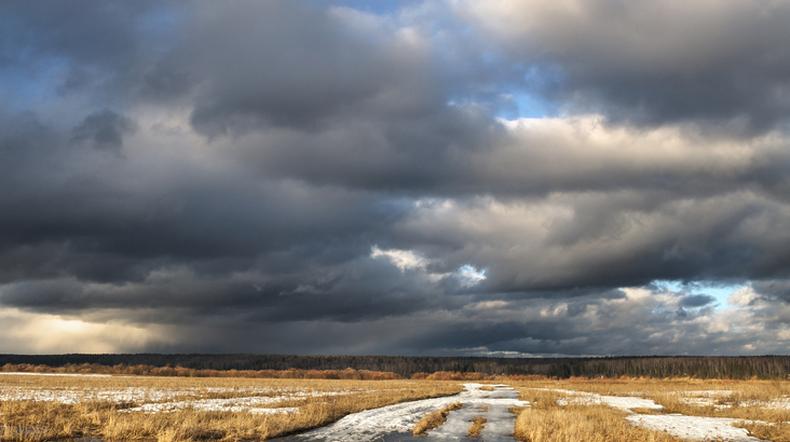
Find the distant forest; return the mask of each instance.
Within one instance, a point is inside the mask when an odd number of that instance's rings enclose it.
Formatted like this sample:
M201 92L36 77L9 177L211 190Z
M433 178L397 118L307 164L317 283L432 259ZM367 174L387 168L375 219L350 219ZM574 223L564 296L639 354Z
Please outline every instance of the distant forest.
M529 376L534 375L562 378L577 376L588 377L615 377L619 376L658 377L737 378L786 379L790 377L790 356L718 357L607 357L585 358L514 358L446 357L368 356L312 356L233 354L66 354L62 355L0 355L0 366L8 364L25 364L54 367L82 364L105 366L181 367L194 370L332 370L351 369L393 373L402 377L423 377L427 374L441 372L474 373L489 375Z

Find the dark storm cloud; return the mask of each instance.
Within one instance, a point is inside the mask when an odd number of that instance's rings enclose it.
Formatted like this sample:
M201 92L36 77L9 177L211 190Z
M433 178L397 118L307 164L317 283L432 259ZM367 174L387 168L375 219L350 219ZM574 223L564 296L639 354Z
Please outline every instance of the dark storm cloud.
M645 39L615 45L601 18L616 17L628 38L649 8L593 2L572 20L545 5L532 5L537 18L556 14L554 30L532 20L515 29L485 21L505 6L518 18L526 2L490 2L483 12L463 3L410 4L410 10L375 14L307 2L271 2L153 4L84 3L61 10L20 3L3 4L0 77L15 86L0 116L0 316L15 324L61 317L146 331L138 349L96 340L93 345L136 350L482 354L508 351L539 354L722 353L779 352L786 341L786 279L790 277L789 137L778 128L783 120L784 56L774 18L755 19L757 7L709 6L716 14L705 22L729 36L734 28L766 27L745 49L721 43L689 49L673 40L650 46ZM568 116L502 121L500 112L526 90L515 74L530 70L543 74L550 65L567 95L547 86L539 91ZM657 279L742 281L745 288L726 309L692 288L673 294L650 282ZM734 117L750 128L734 137L700 122L731 124ZM656 27L682 13L652 1L660 16ZM748 333L729 325L737 317L757 324ZM709 42L681 25L686 41ZM572 21L583 41L567 35ZM459 18L475 20L482 27L468 28ZM695 8L687 20L703 20ZM750 75L763 83L739 82ZM597 116L574 113L594 109Z
M702 294L697 294L695 295L689 295L684 297L681 302L681 305L685 307L699 307L704 306L711 303L715 301L715 298L711 296Z
M528 77L537 92L577 108L604 112L612 119L648 124L694 121L718 127L729 122L753 130L763 130L786 124L790 103L787 92L790 85L790 55L781 47L789 38L790 3L753 0L721 3L701 2L681 5L673 1L624 2L617 0L576 1L551 3L529 0L505 0L493 2L463 2L460 13L481 26L531 69Z
M122 147L124 134L133 131L135 127L134 122L127 118L109 109L105 109L90 114L77 126L72 130L72 139L79 142L88 142L98 149L109 149L116 150Z
M130 4L119 2L96 2L89 0L81 0L68 4L57 3L48 5L28 2L20 0L4 2L1 9L4 25L4 58L10 62L19 62L23 57L36 56L46 56L65 57L84 63L104 65L111 61L119 62L138 46L140 41L136 26L152 8L152 3L147 1L137 2Z
M790 303L790 279L780 279L776 280L766 280L755 282L754 287L755 291L767 297L785 301L786 302Z

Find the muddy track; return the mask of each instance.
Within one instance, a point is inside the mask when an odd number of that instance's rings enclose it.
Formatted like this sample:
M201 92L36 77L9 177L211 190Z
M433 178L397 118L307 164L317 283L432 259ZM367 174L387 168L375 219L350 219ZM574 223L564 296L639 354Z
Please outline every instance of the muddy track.
M295 441L389 441L418 440L422 441L441 440L468 440L467 434L472 421L477 417L484 417L486 422L477 441L514 441L512 434L516 417L509 409L516 407L527 406L527 403L518 399L518 392L508 385L497 385L465 384L465 390L458 395L401 403L349 415L330 425L289 439ZM411 437L411 431L415 424L426 414L455 402L462 403L463 407L450 413L444 424L419 437Z

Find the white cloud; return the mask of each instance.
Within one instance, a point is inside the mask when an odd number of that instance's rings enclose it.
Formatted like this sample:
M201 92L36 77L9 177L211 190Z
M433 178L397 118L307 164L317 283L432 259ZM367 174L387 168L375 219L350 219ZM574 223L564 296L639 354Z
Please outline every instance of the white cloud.
M382 257L388 260L402 271L416 269L420 269L424 270L428 264L428 260L411 250L391 249L382 249L377 246L372 246L370 256L373 258L377 258Z
M455 273L462 287L473 287L486 279L486 271L483 269L479 269L469 264L465 264L458 269Z

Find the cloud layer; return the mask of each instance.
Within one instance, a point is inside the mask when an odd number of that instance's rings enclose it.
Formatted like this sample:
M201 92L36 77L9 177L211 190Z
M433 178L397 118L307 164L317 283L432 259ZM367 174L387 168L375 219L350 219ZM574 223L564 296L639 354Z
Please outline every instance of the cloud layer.
M380 11L339 4L294 1L240 2L220 7L210 2L107 4L89 1L57 11L21 1L0 5L0 79L9 86L0 92L0 314L16 331L0 338L0 351L238 351L300 353L517 354L753 354L785 352L790 340L790 135L787 130L790 93L786 2L698 3L690 6L659 0L632 5L611 1L545 3L526 0L471 1L406 2Z

